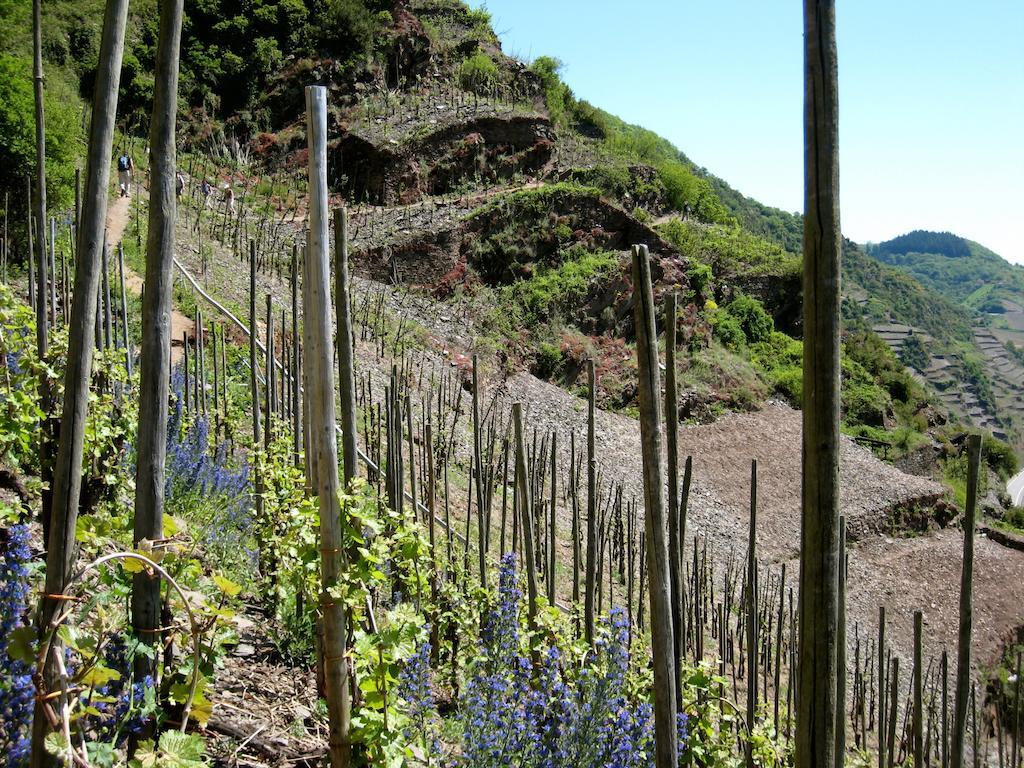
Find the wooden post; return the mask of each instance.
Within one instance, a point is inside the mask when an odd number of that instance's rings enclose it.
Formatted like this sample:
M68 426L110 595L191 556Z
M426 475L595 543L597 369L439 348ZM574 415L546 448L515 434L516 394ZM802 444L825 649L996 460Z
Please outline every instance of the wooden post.
M525 565L527 576L528 598L528 616L531 629L536 627L536 606L537 596L536 563L534 556L533 514L523 429L522 405L519 401L512 405L516 451L515 477L519 509L518 515L521 520L525 553Z
M132 376L132 352L127 310L127 297L125 279L123 244L119 242L118 247L119 273L119 278L121 297L121 318L124 335L125 349L125 357L126 371L129 378Z
M316 455L321 524L322 584L321 594L324 631L323 661L329 716L329 751L333 768L347 768L350 757L350 704L346 654L347 632L344 605L330 596L330 590L337 587L344 567L343 524L338 504L339 483L335 423L335 410L331 332L330 279L328 256L327 123L327 92L324 86L308 86L305 90L307 114L307 139L309 150L309 237L306 272L307 282L304 316L310 343L305 355L310 392L310 417L311 447Z
M658 768L676 768L678 761L675 684L674 677L674 645L672 627L672 599L669 569L669 557L663 496L664 480L661 431L662 422L655 312L648 251L645 245L633 246L634 315L637 339L639 401L643 468L648 570L650 598L654 685L655 740L656 764Z
M756 713L758 694L757 682L759 657L758 652L758 605L756 543L757 515L757 463L754 459L751 463L751 479L749 519L745 593L746 600L745 613L747 656L747 679L746 724L748 733L753 733L756 722ZM754 768L753 741L748 739L745 743L745 759L747 768Z
M975 521L981 451L981 435L970 435L968 439L968 474L966 508L963 522L964 538L960 599L958 649L951 754L951 768L962 768L964 763L964 749L971 670L971 646L973 627L973 572Z
M556 521L557 484L556 479L557 455L557 432L552 432L551 442L550 469L551 478L550 487L549 532L549 555L547 589L547 596L549 605L554 607L556 598L555 581L556 559L557 540Z
M845 720L847 681L846 666L847 655L846 644L846 598L845 594L847 579L846 522L845 515L840 515L838 568L839 572L839 594L837 624L837 652L836 733L836 760L838 765L844 765L846 749L846 727Z
M878 733L878 768L886 768L886 750L885 727L887 710L886 706L887 690L885 686L886 658L886 645L885 641L886 629L886 611L885 606L879 606L879 615L878 644L877 648L878 658Z
M896 760L897 709L899 700L899 657L894 655L890 661L890 690L888 695L889 711L887 718L888 729L886 751L889 768L894 768Z
M303 437L301 407L302 400L301 391L301 346L298 322L298 245L293 243L291 265L291 320L293 344L292 349L292 386L291 390L292 400L291 412L292 422L294 463L296 467L300 466L303 447ZM346 466L346 481L349 477L348 470ZM342 385L344 388L344 376L342 376ZM338 321L343 322L340 314Z
M923 674L922 633L923 615L919 609L914 615L913 656L913 711L912 724L913 746L913 764L915 768L924 768L924 759L923 722L924 718L923 707Z
M799 653L795 768L835 768L835 749L837 673L838 555L840 368L839 316L841 240L839 209L838 124L838 71L835 38L835 0L804 0L805 43L805 157L803 433L800 596L799 605Z
M175 184L176 162L176 124L180 42L184 0L164 0L161 6L159 39L156 59L154 100L150 136L150 198L146 253L146 290L142 311L142 338L140 363L138 444L134 528L134 543L162 540L163 536L164 497L170 367L173 261L175 245L176 201ZM139 643L159 649L161 618L160 579L154 574L144 571L133 575L131 606L133 630ZM157 654L137 653L134 662L136 680L148 675L157 680ZM154 729L148 728L144 735L151 735ZM104 287L110 285L104 273ZM109 323L109 294L107 316Z
M486 571L486 531L484 521L483 465L482 456L480 415L479 406L479 386L478 357L475 353L472 358L472 388L473 447L474 465L477 471L473 479L478 517L478 562L480 585L485 588L487 584Z
M37 352L40 360L45 360L48 353L48 330L49 326L46 212L47 206L44 95L44 75L42 55L42 41L41 0L33 0L34 105L35 110L36 166L36 194L32 201L35 207L34 216L36 230L35 243L35 252L29 252L28 269L31 275L34 259L37 277L35 281ZM45 415L38 446L42 485L40 516L45 534L49 532L51 524L53 467L52 460L52 442L48 421L52 398L48 378L42 373L38 383L40 407ZM30 223L33 218L30 205Z
M109 272L109 247L104 247L102 257L102 265L101 288L103 296L103 306L104 315L102 320L104 340L104 348L110 349L116 346L116 337L113 332L113 328Z
M336 241L335 266L337 321L338 326L337 337L341 399L342 441L345 485L346 489L357 474L358 462L355 374L355 365L351 311L350 281L348 267L348 248L347 211L343 208L334 212L335 234Z
M673 292L666 297L665 320L666 369L665 380L665 419L667 450L668 494L668 522L670 581L672 598L672 624L673 628L676 698L677 707L682 706L682 685L681 672L685 649L685 642L683 634L684 590L682 573L685 560L685 541L680 538L679 525L678 420L678 390L676 382L676 345L677 295Z
M597 553L597 504L595 412L596 408L596 376L594 359L587 360L588 383L587 482L588 486L587 505L587 526L584 620L585 637L589 645L593 646L595 638L595 612Z
M105 11L94 93L87 162L86 198L79 231L73 302L64 385L64 401L57 458L55 467L50 531L48 536L45 595L62 595L78 554L75 535L82 476L81 472L93 352L92 338L99 281L100 258L107 207L107 192L128 4L127 0L108 0ZM43 702L37 698L33 723L31 766L35 768L56 763L45 751L44 740L50 729ZM53 620L62 603L54 598L44 597L41 605L39 625L41 637L49 636ZM54 643L46 660L43 679L46 692L56 691L60 686L54 656L62 651L59 643Z

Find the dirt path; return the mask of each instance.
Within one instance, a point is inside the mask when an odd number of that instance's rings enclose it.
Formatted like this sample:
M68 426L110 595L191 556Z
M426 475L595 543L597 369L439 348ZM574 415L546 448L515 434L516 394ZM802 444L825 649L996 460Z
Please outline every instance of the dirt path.
M131 214L131 197L116 197L108 206L106 225L108 246L112 249L120 243L128 226ZM184 334L195 335L194 322L177 310L171 309L171 366L178 364L184 358L184 351L181 340ZM144 283L143 278L125 264L125 288L136 295L141 295Z

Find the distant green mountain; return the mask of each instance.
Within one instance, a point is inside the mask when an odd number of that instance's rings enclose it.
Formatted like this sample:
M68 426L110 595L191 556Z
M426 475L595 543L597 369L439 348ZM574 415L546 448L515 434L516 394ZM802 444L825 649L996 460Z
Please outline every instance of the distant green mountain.
M917 230L879 244L869 244L864 248L870 256L911 276L930 289L963 306L986 313L1002 313L1005 308L1003 302L1024 303L1024 267L1012 264L984 246L951 233Z

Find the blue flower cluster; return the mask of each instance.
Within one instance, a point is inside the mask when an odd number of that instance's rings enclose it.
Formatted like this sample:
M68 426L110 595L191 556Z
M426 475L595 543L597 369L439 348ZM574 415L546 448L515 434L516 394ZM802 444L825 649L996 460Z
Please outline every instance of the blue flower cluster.
M231 540L236 531L247 531L251 527L249 470L247 465L233 466L229 456L227 442L220 443L212 455L209 449L209 421L202 416L185 429L183 425L182 390L184 382L182 370L178 367L172 377L172 387L176 394L175 404L169 415L166 464L165 497L169 504L179 500L198 497L213 499L219 510L211 536L218 540Z
M428 747L431 754L438 755L442 752L437 724L432 676L430 664L432 645L428 642L423 642L413 656L407 660L399 674L399 696L406 703L405 712L410 724L404 729L404 735L407 741ZM429 624L426 629L429 635Z
M4 531L0 529L0 753L6 755L7 765L16 768L28 764L31 726L35 692L30 669L24 662L11 658L8 652L12 631L24 625L29 608L28 602L30 597L28 564L30 559L28 526L16 525Z
M124 639L119 634L104 650L105 666L119 673L120 677L92 691L85 692L82 697L101 714L90 718L88 725L94 732L95 740L111 743L115 746L122 746L130 734L139 734L155 709L155 684L152 676L147 676L140 682L132 682L131 657Z
M563 652L553 644L540 653L541 662L535 670L520 637L521 590L519 586L514 555L503 558L499 581L499 599L488 615L481 637L480 655L471 672L461 704L463 715L463 753L458 765L485 768L511 765L540 768L575 766L582 768L647 768L654 765L654 725L652 704L631 694L627 682L629 666L628 621L621 610L614 610L596 645L595 658L580 671L569 669ZM686 739L686 717L679 717L678 737Z

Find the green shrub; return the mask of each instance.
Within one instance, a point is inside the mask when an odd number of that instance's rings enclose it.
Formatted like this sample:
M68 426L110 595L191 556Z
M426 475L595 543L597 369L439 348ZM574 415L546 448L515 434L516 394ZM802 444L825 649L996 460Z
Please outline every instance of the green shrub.
M545 379L550 379L556 376L561 369L563 362L563 355L561 347L558 344L546 342L542 342L537 345L536 349L534 369L534 374L539 377Z
M757 299L741 294L734 299L726 308L727 312L738 320L748 343L754 344L768 341L774 329L774 321Z
M720 341L727 349L737 351L745 347L746 338L739 320L734 316L723 310L714 310L709 318L714 337Z
M682 255L692 260L708 264L719 279L737 275L749 276L762 274L788 277L797 274L801 267L800 259L783 250L780 246L751 234L736 226L707 226L691 220L675 218L658 227L659 233L680 250Z
M904 343L900 351L900 356L903 362L907 365L922 371L929 366L930 353L919 335L915 334L910 336Z
M771 383L775 390L794 406L802 407L802 380L803 376L802 367L794 366L787 366L773 370L769 377Z
M892 407L891 399L886 391L874 384L851 384L842 389L842 404L846 422L853 424L862 424L878 427L883 427Z
M497 82L498 70L493 60L483 52L478 52L463 61L459 70L459 79L463 88L477 93L485 91Z
M609 251L588 251L580 246L575 246L562 253L562 262L556 266L542 269L528 279L520 280L507 287L504 292L508 299L522 308L527 320L531 322L540 322L551 317L559 311L571 311L578 308L586 299L595 284L611 276L619 267L619 255Z
M693 261L687 271L687 277L693 291L699 296L703 296L705 292L712 283L713 275L711 267L698 261Z
M998 475L1005 480L1016 474L1019 468L1019 461L1013 449L1009 444L986 433L983 437L982 449L986 464Z

